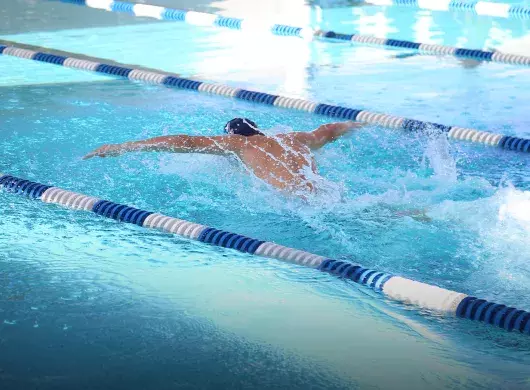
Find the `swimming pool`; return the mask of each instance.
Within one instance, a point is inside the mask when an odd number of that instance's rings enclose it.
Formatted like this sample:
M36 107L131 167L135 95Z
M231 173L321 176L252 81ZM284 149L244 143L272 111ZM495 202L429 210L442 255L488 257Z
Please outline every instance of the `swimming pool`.
M388 387L406 383L412 388L528 386L528 337L461 320L422 313L376 298L367 290L306 269L177 238L52 206L47 207L1 192L2 222L2 342L1 379L9 388L38 382L43 388L61 388L91 381L91 388L125 387L168 388L173 385L209 387ZM528 220L524 212L529 206L527 155L371 127L323 150L317 157L323 175L329 182L329 195L308 206L279 196L245 174L234 161L206 156L129 155L119 159L80 161L81 155L101 144L168 133L219 134L225 121L235 116L249 116L270 132L314 128L328 119L285 110L124 81L9 57L1 57L3 170L16 175L340 259L349 260L433 284L528 309ZM462 69L454 59L414 57L399 61L389 58L395 51L276 37L254 38L235 31L206 29L117 15L61 4L36 3L69 29L13 35L5 30L2 38L123 61L258 90L381 111L414 118L492 130L523 137L530 136L523 103L528 97L528 69L489 63L476 69ZM336 31L386 30L402 39L414 39L425 29L438 43L457 44L465 37L471 48L525 35L526 23L474 17L480 36L469 37L464 28L454 28L462 16L382 8L318 9L297 5L297 23L318 23ZM429 208L432 223L392 217L391 209ZM109 22L107 27L86 28L101 18ZM233 3L225 2L214 7L236 10Z

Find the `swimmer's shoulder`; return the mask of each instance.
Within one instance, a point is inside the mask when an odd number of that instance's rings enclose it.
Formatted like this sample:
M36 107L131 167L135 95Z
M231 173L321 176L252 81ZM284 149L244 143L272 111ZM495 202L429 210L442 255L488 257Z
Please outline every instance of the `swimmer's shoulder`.
M297 136L295 132L293 132L289 133L279 134L275 136L276 139L282 142L288 142L292 144L295 143L300 143Z

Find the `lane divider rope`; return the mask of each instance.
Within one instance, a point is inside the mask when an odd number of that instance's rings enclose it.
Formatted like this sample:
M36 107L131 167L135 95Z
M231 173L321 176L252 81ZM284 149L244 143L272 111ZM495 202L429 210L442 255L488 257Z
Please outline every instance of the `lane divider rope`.
M297 37L307 39L315 37L327 39L352 42L358 44L417 50L424 55L440 55L491 62L496 62L517 65L530 66L530 56L448 46L443 45L422 43L404 40L381 38L367 35L338 33L333 31L325 31L273 23L267 24L262 24L238 18L228 17L207 13L167 8L145 4L138 4L115 0L53 0L65 3L70 3L113 12L125 13L141 17L149 17L164 20L180 21L192 25L229 28L234 30L253 31L259 30L268 32L275 35Z
M108 75L122 77L137 81L202 92L278 107L293 109L345 120L354 120L382 126L389 128L424 133L435 131L446 133L449 138L474 142L509 150L525 152L530 152L530 139L522 138L455 126L450 126L364 110L313 102L306 100L286 97L217 84L213 84L181 77L177 74L158 71L151 69L122 64L113 61L44 48L4 40L0 40L0 54L59 65L70 68L92 71Z
M437 11L447 11L452 10L470 12L482 16L489 16L507 18L526 19L530 19L530 8L523 5L503 3L499 2L478 1L456 0L365 0L366 3L374 5L385 6L402 6L413 7L421 9Z
M372 289L390 299L406 304L415 306L421 309L487 323L509 331L516 330L530 336L530 312L470 296L464 294L364 267L360 265L328 258L307 252L217 229L203 225L85 195L0 173L0 186L4 191L48 203L57 204L71 209L90 211L101 216L119 221L130 223L146 228L156 229L213 245L236 250L253 255L277 259L294 264L313 268L356 283Z

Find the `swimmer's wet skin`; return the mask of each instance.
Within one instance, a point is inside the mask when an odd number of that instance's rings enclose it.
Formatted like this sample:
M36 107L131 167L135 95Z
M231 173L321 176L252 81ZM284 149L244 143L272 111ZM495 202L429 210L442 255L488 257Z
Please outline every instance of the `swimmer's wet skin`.
M258 130L257 124L247 118L234 118L226 124L224 131L228 134L220 136L200 136L178 135L161 136L144 140L128 142L121 144L112 144L104 145L86 155L84 159L95 157L115 157L130 152L142 152L201 153L219 155L234 155L259 178L278 189L294 192L312 192L316 190L315 185L304 173L309 168L314 174L318 172L312 151L320 148L344 135L366 125L363 123L351 121L327 124L309 132L294 132L272 136L267 136Z

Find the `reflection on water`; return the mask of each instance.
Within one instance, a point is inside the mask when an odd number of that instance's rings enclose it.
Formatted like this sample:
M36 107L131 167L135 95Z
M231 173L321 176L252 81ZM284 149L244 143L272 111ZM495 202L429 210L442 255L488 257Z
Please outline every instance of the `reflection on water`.
M515 43L519 39L528 35L530 20L509 19L480 16L465 12L420 10L413 7L382 7L376 6L350 7L340 2L326 1L328 2L316 1L310 2L314 13L313 23L317 24L319 28L344 32L374 35L379 37L410 40L423 43L429 43L480 49L494 47L510 52L509 48L515 49ZM530 48L527 47L525 52L528 56Z
M94 389L168 389L176 386L190 388L229 388L242 384L247 388L280 387L307 388L308 384L322 388L346 389L356 387L356 381L340 375L317 359L305 358L294 352L236 334L232 330L198 314L186 301L189 297L170 298L167 288L149 289L150 284L144 280L141 290L138 276L141 272L156 283L157 277L163 286L162 265L148 261L135 265L130 256L122 257L115 251L111 265L103 256L91 255L80 246L75 248L74 241L62 239L66 246L54 245L52 240L37 242L32 251L28 245L14 246L7 253L4 249L0 258L0 325L2 352L0 359L0 383L5 390L28 388L55 389L87 388ZM75 227L68 229L71 233L80 232ZM176 284L181 281L170 271ZM108 245L97 248L113 251ZM21 230L21 240L29 237ZM142 244L142 239L135 238L136 244ZM164 273L169 272L166 263Z

